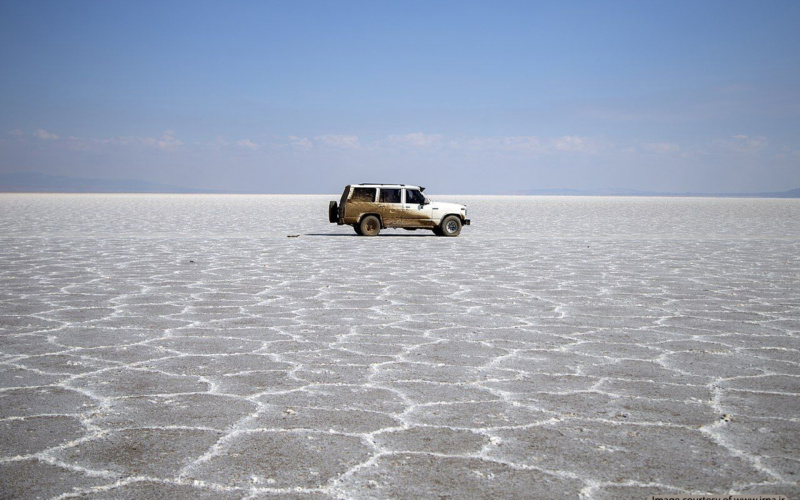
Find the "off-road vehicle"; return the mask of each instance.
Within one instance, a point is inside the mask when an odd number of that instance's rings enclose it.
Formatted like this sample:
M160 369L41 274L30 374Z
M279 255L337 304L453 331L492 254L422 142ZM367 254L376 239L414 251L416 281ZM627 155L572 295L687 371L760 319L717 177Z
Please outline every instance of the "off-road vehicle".
M469 225L470 221L467 217L466 206L450 203L432 202L424 193L424 187L400 184L382 184L368 183L346 186L339 202L333 201L329 202L329 222L341 225L351 225L359 236L376 236L383 228L401 228L409 230L424 229L432 230L436 235L454 237L459 235L463 225Z

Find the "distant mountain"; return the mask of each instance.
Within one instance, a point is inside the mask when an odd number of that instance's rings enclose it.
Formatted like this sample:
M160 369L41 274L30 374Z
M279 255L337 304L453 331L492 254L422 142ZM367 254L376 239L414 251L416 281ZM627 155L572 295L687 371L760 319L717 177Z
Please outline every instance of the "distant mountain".
M740 196L745 197L747 196L752 197L775 198L800 198L800 188L787 191L779 192L758 193L747 195L749 194L740 194L735 196Z
M570 189L538 189L510 192L505 194L540 196L615 196L670 197L718 197L757 198L800 198L800 188L787 191L777 192L745 193L719 193L667 192L645 191L626 189L609 189L584 190Z
M217 193L218 191L155 183L138 180L124 179L117 180L109 179L83 178L66 176L60 176L38 173L6 173L0 175L0 192L49 192L72 193Z

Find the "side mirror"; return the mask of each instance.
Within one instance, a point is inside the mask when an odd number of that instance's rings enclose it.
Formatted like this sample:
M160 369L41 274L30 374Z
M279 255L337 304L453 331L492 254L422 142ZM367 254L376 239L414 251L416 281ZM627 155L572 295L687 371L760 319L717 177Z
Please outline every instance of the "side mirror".
M422 205L426 205L430 204L430 200L426 199L422 202L421 206Z

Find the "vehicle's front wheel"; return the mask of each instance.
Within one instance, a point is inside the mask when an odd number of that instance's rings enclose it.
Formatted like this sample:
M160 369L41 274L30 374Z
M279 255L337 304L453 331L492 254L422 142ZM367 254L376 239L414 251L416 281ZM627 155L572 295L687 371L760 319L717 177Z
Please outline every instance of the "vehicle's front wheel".
M363 236L375 236L379 234L380 230L380 222L377 216L370 215L363 218L360 224L360 230Z
M440 226L440 230L443 236L454 237L459 235L462 227L461 220L457 216L451 215L446 217L445 217Z

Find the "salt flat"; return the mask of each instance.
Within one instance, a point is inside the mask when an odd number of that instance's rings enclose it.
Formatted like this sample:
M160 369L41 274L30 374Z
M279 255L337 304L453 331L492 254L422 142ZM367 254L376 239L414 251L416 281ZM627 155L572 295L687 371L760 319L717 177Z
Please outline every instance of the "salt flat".
M644 198L434 197L467 203L473 223L456 239L434 237L428 232L388 231L373 239L327 222L327 196L80 195L0 195L0 498L536 498L639 499L658 493L769 493L800 497L800 200Z

